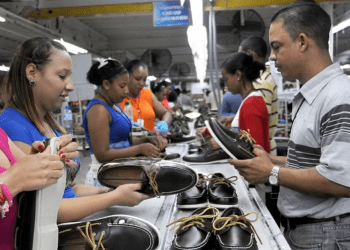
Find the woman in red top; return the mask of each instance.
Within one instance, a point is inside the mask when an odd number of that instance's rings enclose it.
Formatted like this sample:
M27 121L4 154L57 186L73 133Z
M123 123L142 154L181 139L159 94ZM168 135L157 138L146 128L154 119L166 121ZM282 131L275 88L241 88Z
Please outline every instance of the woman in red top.
M251 136L255 139L256 143L262 146L266 152L270 153L269 130L269 117L266 105L262 96L261 97L261 92L255 91L254 87L252 82L258 78L261 70L265 70L265 66L258 62L253 61L252 57L242 52L237 52L225 60L221 68L222 74L229 91L235 94L239 94L242 96L243 100L239 109L232 123L232 127L238 128L241 130L250 131Z

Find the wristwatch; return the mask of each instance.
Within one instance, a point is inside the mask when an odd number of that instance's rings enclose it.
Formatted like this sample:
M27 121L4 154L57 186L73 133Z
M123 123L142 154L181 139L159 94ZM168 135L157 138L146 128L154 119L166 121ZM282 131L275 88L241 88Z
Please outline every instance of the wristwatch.
M271 185L278 186L279 184L279 174L280 166L276 165L275 165L271 171L269 177L269 182Z

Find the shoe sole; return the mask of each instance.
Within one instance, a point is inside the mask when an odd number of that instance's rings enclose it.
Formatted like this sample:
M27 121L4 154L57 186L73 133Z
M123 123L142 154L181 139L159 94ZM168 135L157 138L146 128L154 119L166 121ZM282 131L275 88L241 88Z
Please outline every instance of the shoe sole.
M208 205L208 203L203 203L199 204L185 205L180 205L176 204L177 208L184 209L193 209L207 207Z
M183 160L185 162L188 164L193 165L205 165L209 164L222 163L226 163L230 160L229 159L225 159L223 160L219 160L207 162L191 162Z
M58 237L57 216L59 208L60 201L63 195L65 187L66 179L66 169L63 169L63 176L58 179L57 183L42 189L36 191L35 219L34 227L33 244L33 249L57 250L58 246ZM51 147L51 154L57 154L57 144L60 138L56 137L49 140L49 144Z
M128 215L120 214L116 214L118 215L113 215L109 216L101 217L97 219L93 220L81 221L69 223L63 223L58 225L58 226L73 225L85 223L91 221L89 222L93 222L97 220L102 220L104 219L113 217L118 216L129 217L127 218L133 219L144 222L144 223L149 225L156 233L158 237L158 246L153 250L160 250L161 242L160 234L158 228L152 224L148 221L140 218Z
M208 206L217 207L215 208L221 209L225 209L231 207L239 207L239 205L237 204L226 204L228 205L222 204L217 204L208 202Z
M208 121L205 121L206 126L208 129L211 135L224 151L233 159L237 160L237 158L225 147L214 133L210 126Z

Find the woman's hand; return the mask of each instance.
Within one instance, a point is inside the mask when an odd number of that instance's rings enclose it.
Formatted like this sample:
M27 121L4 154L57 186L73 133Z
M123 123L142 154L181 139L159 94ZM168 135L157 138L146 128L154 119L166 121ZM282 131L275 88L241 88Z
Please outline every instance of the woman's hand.
M161 150L163 150L166 146L167 148L168 143L166 139L164 137L157 135L159 136L151 136L147 137L147 141L155 146Z
M72 137L69 135L64 135L58 138L60 139L57 144L57 148L58 154L61 158L65 160L66 166L70 168L76 168L78 163L72 160L78 157L79 157L78 146L76 142L72 142Z
M59 178L63 175L62 170L64 166L58 155L51 155L51 148L49 145L43 153L32 155L25 156L18 160L18 162L9 170L16 172L18 182L22 187L22 191L36 190L56 183Z
M120 186L111 192L116 198L113 205L126 206L128 206L132 207L137 205L143 201L151 197L148 196L137 191L141 189L141 184L126 184Z
M145 156L156 158L162 157L161 156L160 149L149 143L144 143L137 146L140 148L140 153Z

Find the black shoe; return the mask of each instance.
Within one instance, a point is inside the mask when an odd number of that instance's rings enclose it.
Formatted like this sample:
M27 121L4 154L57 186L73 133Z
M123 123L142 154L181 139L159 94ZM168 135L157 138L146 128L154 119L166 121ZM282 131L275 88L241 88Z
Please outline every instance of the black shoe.
M77 222L65 223L58 225L59 231L59 243L58 250L94 249L102 249L135 250L154 250L159 246L160 238L158 230L154 225L142 219L126 215L114 215L106 217L100 218L96 220L85 222Z
M176 203L178 208L183 209L191 209L198 208L207 207L207 188L206 181L207 183L206 177L201 174L198 174L199 179L196 185L190 189L177 195L177 199Z
M222 124L215 119L211 117L206 123L208 129L211 135L218 143L221 147L228 155L234 159L250 159L256 157L252 152L254 148L253 147L254 140L249 136L251 140L247 139L243 139L239 132L235 129L229 129L225 128ZM245 133L249 135L246 131Z
M255 235L260 239L256 232L254 227L251 223L257 219L257 213L253 212L256 216L255 220L252 220L248 218L251 213L244 215L241 209L235 207L231 207L224 210L222 215L215 220L213 224L214 230L216 237L216 250L238 249L253 250L258 250L257 241L256 243Z
M224 174L219 173L215 173L208 177L208 204L209 206L213 206L219 208L225 208L238 205L238 199L237 195L236 190L233 185L233 184L235 180L236 182L237 178L236 176L232 176L228 178L225 178Z
M174 237L170 250L212 250L214 246L214 239L212 236L212 229L213 221L218 217L219 213L218 209L213 207L208 207L204 208L200 208L194 211L191 216L182 218L168 225L175 224L179 224Z
M176 159L181 157L182 156L178 153L174 153L168 154L166 152L162 158L164 160L171 160Z
M101 185L114 188L124 184L135 183L141 183L142 185L140 192L149 195L154 194L159 197L161 195L170 195L179 193L187 190L196 185L198 180L197 173L191 168L186 165L177 162L167 161L155 158L148 158L128 158L102 164L98 171L97 178Z
M166 138L170 140L170 143L180 143L192 141L196 139L196 137L195 136L191 136L173 137L169 136Z
M226 152L221 149L217 149L213 150L210 145L205 145L195 153L190 154L183 157L183 161L184 161L190 164L204 164L219 163L223 163L227 162L231 158L230 157Z

